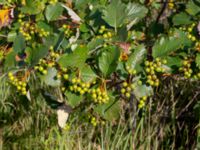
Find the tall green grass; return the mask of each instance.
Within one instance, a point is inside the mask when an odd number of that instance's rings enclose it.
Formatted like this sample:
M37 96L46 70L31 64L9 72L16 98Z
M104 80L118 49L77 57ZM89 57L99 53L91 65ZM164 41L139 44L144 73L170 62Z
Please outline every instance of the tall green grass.
M104 125L98 125L95 127L88 123L82 123L78 116L71 116L68 122L70 126L70 130L60 130L57 125L56 115L54 111L49 108L42 97L39 93L39 88L37 84L35 84L35 78L31 79L30 85L30 91L32 96L30 101L25 98L16 95L15 90L7 84L7 80L3 75L0 79L0 126L0 141L2 149L33 149L72 150L131 150L135 149L140 150L144 150L187 149L198 149L200 144L199 123L200 105L199 101L200 97L200 86L199 82L176 80L169 78L164 79L161 86L155 90L156 92L153 97L149 99L147 107L142 111L135 112L127 106L127 110L123 110L124 114L121 114L121 118L115 122L108 122Z

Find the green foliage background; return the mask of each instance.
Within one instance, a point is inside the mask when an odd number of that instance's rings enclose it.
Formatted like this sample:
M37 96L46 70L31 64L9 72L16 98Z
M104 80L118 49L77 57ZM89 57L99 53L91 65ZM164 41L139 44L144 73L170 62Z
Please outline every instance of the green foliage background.
M200 53L200 0L169 1L127 0L101 0L97 1L91 0L59 0L34 0L12 0L6 1L0 0L0 11L10 10L13 15L7 14L10 20L2 24L0 30L0 129L0 141L5 148L21 147L21 143L28 142L27 148L32 145L37 138L41 138L41 142L37 142L39 149L48 147L54 148L62 146L66 149L72 149L76 144L75 140L77 133L81 132L79 139L80 145L74 149L95 149L99 147L107 149L119 149L124 146L128 149L193 149L199 147L199 107ZM69 106L72 110L65 128L59 130L55 113L61 105ZM81 141L92 130L90 139ZM25 91L21 91L21 86L20 82L25 83ZM68 139L69 147L63 143L63 139ZM85 143L90 140L89 148ZM110 143L106 143L106 138L110 139ZM51 147L51 142L56 144ZM116 131L116 134L111 133Z

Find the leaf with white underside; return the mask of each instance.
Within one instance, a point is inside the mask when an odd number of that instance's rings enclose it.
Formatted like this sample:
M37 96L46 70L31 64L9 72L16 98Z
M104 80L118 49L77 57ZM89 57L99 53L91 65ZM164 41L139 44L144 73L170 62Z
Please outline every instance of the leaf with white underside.
M70 8L67 6L63 4L60 5L67 10L69 15L71 18L73 20L78 23L82 22L81 21L81 18Z
M70 107L66 105L61 105L63 106L59 106L57 110L58 123L59 127L64 128L66 125L67 119L68 121L69 113L71 112L71 108Z

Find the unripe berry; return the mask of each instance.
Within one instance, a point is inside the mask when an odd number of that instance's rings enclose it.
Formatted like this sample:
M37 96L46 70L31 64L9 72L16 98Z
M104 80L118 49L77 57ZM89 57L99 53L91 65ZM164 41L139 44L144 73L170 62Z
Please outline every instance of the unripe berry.
M69 75L68 74L64 74L63 78L66 80L70 79L69 78Z
M151 71L150 68L146 68L146 72L149 73Z
M127 90L129 93L131 91L131 87L127 87L126 91Z
M157 68L156 69L157 72L162 72L162 68L159 67Z
M47 74L47 70L43 70L42 72L45 76Z
M152 87L154 85L154 81L150 80L149 83Z
M13 75L10 71L8 74L8 77L12 77Z
M72 81L73 84L77 82L76 78L73 78Z
M108 37L109 36L105 33L104 32L103 36L106 40Z
M192 41L196 41L196 37L194 35L191 39Z
M45 69L41 66L39 68L40 73L41 72Z
M9 79L12 81L14 81L14 76L10 76Z
M26 95L28 93L26 91L22 91L22 95Z
M149 66L150 62L149 64L149 61L145 61L145 66Z
M136 85L134 84L133 85L132 83L131 88L133 91L136 87Z
M123 82L123 87L127 87L128 85L128 83L127 82Z
M100 28L104 31L106 29L104 25L103 24Z
M21 86L17 86L17 90L21 90L22 89Z
M108 32L107 35L110 39L112 37L112 33L110 32Z
M142 85L142 81L139 80L137 83L138 85Z
M160 58L156 58L156 62L160 62Z
M127 92L125 95L127 98L130 98L131 94Z
M80 94L82 95L86 92L84 90L80 90Z
M163 64L167 64L167 60L165 58L162 62Z
M134 75L138 72L136 70L132 70L132 74Z
M145 101L148 99L146 98L148 97L144 96L141 98Z
M104 31L100 29L99 32L101 34L103 34Z

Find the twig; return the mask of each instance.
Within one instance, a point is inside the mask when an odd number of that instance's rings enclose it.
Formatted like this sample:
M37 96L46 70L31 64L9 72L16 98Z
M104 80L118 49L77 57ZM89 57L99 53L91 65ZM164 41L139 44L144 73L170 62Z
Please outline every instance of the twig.
M167 6L168 0L164 0L162 1L163 5L163 6L160 12L157 17L156 22L156 24L159 22L160 18L164 12Z
M7 36L2 34L0 34L0 38L1 37L7 38Z
M191 101L186 105L187 106L183 109L182 110L176 117L177 120L181 115L181 114L187 110L188 108L193 102L200 93L198 92L197 92L192 99L193 100L189 100Z

